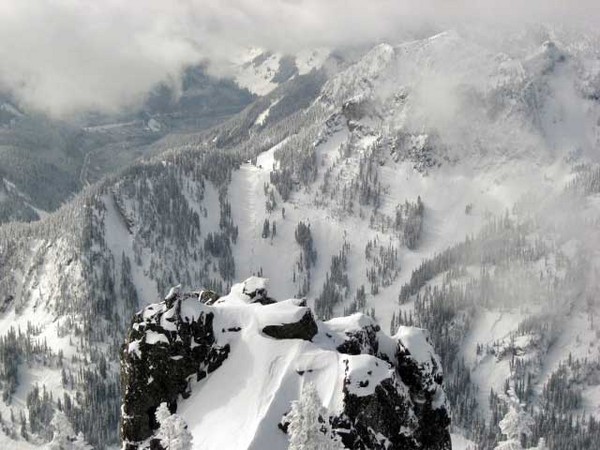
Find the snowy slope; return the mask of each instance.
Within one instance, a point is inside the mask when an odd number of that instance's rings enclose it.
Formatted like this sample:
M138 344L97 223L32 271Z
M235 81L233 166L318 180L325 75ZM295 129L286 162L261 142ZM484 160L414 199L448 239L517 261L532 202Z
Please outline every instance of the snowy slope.
M448 332L451 342L441 340L437 321L429 323L451 386L457 442L477 441L492 446L500 437L497 423L504 411L506 382L516 386L531 373L530 389L522 400L538 412L548 404L544 388L569 357L587 361L584 370L573 364L562 378L585 398L571 409L585 415L598 412L596 321L597 223L600 205L593 163L597 163L600 107L595 95L600 65L592 47L558 38L518 52L502 51L454 30L416 41L378 45L352 65L331 76L309 106L277 116L272 112L291 101L285 83L274 82L282 55L254 55L242 63L237 82L256 92L274 92L251 114L251 108L225 124L204 134L174 135L162 142L166 152L86 192L81 203L45 220L38 228L1 228L2 266L1 299L13 296L0 320L23 327L35 316L54 353L86 353L86 358L67 367L75 374L91 358L95 369L102 365L95 349L101 348L116 379L118 347L132 312L161 298L172 285L228 292L234 280L260 274L271 279L270 293L276 298L303 297L325 319L359 311L373 315L385 330L395 334L399 325L425 318L417 312L423 299L437 288L449 300L449 289L461 289L491 280L495 294L463 307L452 304ZM239 335L270 351L256 355L242 344L231 346L239 365L226 361L219 370L238 381L234 408L204 405L199 399L224 389L217 377L208 377L181 408L199 443L218 424L234 413L246 426L236 445L259 448L268 435L263 419L277 417L301 388L293 373L302 362L313 368L324 407L338 408L339 357L318 343L284 344L255 335L256 321ZM462 256L442 270L415 272L421 264L481 233L478 244L487 249L510 247L514 252L484 263ZM21 384L13 396L22 403L36 378L59 397L61 368L55 365L42 375L36 365L19 364ZM298 75L322 65L325 53L296 55ZM527 224L516 238L503 228L497 233L486 228L507 217L511 224ZM54 325L70 318L85 331L58 335ZM297 237L300 223L309 226L314 259L306 243ZM423 280L400 304L399 300L404 284ZM464 408L478 412L478 419L460 414L460 400L474 400ZM276 384L264 383L264 366L271 366ZM490 409L490 388L500 397L499 406ZM83 421L75 426L91 435L98 432ZM77 229L58 240L67 221ZM570 185L587 174L586 189ZM26 405L14 403L15 413L28 410ZM70 221L74 210L90 212ZM250 376L235 369L247 365ZM3 417L11 412L8 404L2 407ZM451 384L466 377L468 385Z
M136 444L131 438L137 435L129 421L141 424L147 419L146 406L155 407L163 400L176 405L177 414L187 423L193 439L193 448L204 449L235 448L286 449L289 436L277 425L285 422L293 401L298 400L308 385L314 387L326 414L324 420L334 425L333 433L345 442L366 445L370 448L384 448L404 442L406 448L417 448L428 439L443 447L449 444L445 397L440 385L440 364L423 330L405 327L392 338L381 332L373 320L360 313L322 323L315 322L309 309L298 299L275 302L267 295L265 279L251 278L242 283L234 285L229 295L202 303L203 293L191 297L171 292L163 303L147 306L134 320L124 354L126 387L123 410L124 420L124 437L132 449ZM164 390L160 398L139 393L139 384L152 388L157 383L165 383L153 368L164 363L160 358L169 358L173 361L188 360L201 367L213 356L197 359L187 353L187 325L202 329L191 341L191 350L204 344L205 335L214 335L211 349L222 349L219 362L195 379L191 374L182 397L170 398ZM363 403L373 410L370 415L351 409L352 403ZM274 332L273 328L290 326L303 323L294 331ZM381 419L391 413L397 417Z
M548 41L529 54L519 57L493 52L452 32L397 46L379 45L357 64L333 77L324 87L320 99L327 113L314 150L319 168L313 182L300 181L301 186L285 201L286 217L277 218L277 237L265 240L258 233L241 240L238 254L243 266L268 275L281 272L281 267L289 266L294 246L288 220L310 222L319 256L311 274L309 297L316 298L325 282L330 261L320 255L335 255L347 244L347 271L351 292L367 281L368 261L360 255L367 241L378 236L380 241L397 246L401 272L391 284L372 296L367 293L366 311L373 307L377 316L389 321L397 312L412 313L413 303L397 306L397 293L420 263L477 232L492 217L512 210L514 220L528 220L532 213L543 227L529 238L537 239L550 231L555 246L572 243L571 218L589 213L576 208L565 211L559 199L551 208L539 208L551 198L560 198L572 178L573 162L597 162L597 146L599 105L581 89L594 74L581 71L585 58L569 54ZM479 392L477 399L484 420L490 421L493 413L488 409L490 389L502 393L506 383L518 382L523 373L532 374L535 394L527 400L533 405L542 404L541 392L552 374L570 357L590 360L598 357L592 343L597 333L589 318L592 313L572 306L565 322L555 329L558 341L544 333L522 334L521 326L543 313L551 295L531 297L526 290L516 296L523 302L520 307L485 306L473 319L460 353L470 367L472 383ZM392 230L372 225L378 214L392 216L397 204L421 196L426 206L422 233L417 249L406 249ZM264 164L242 166L232 185L236 204L252 205L253 214L240 213L240 222L251 216L251 229L260 230L264 218L276 219L270 214L256 218L256 204L265 183L271 182L271 152L266 152ZM375 159L382 194L374 215L367 206L350 208L351 191L365 167L364 158ZM477 356L477 345L503 349L518 348L527 369L518 373L505 356ZM533 274L541 271L570 284L549 256L521 270ZM274 152L274 170L284 170L287 157L285 144ZM556 259L570 258L569 266L589 257L558 251ZM577 411L585 414L596 410L594 400L588 400ZM583 306L585 299L569 292L567 300ZM576 390L593 393L595 388L579 381ZM549 223L556 219L568 227L557 230ZM579 229L579 238L592 235L590 228ZM292 176L301 181L304 175L292 167ZM587 278L585 290L594 290L595 283ZM523 201L529 211L513 207ZM342 304L336 305L336 314L342 313Z
M284 55L280 53L273 53L267 50L258 48L253 48L240 52L231 63L231 69L235 83L242 88L245 88L256 95L263 96L271 92L278 86L296 75L302 75L321 68L329 56L330 51L323 48L303 50L294 55Z

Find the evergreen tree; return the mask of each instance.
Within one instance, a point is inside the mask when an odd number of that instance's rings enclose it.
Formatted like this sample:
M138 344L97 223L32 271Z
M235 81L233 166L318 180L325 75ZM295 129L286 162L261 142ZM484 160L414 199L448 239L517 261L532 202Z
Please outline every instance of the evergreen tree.
M300 399L292 403L292 408L288 416L290 420L288 429L290 436L289 450L342 450L344 447L338 440L333 438L330 424L328 419L329 415L327 409L323 407L316 388L312 383L308 383L303 387Z
M499 424L502 434L506 436L507 440L499 442L494 450L522 450L521 439L532 434L531 428L535 425L533 418L522 408L513 392L509 390L509 396L511 394L509 410Z
M184 420L177 413L172 415L164 401L157 409L155 414L157 420L160 425L157 434L161 444L165 450L191 450L192 436Z
M265 239L269 237L270 233L270 224L268 219L265 219L264 224L263 222L263 227L261 236Z
M86 442L82 433L75 434L72 426L68 419L62 411L55 411L54 416L50 424L53 431L53 437L48 446L48 450L91 450L93 447Z

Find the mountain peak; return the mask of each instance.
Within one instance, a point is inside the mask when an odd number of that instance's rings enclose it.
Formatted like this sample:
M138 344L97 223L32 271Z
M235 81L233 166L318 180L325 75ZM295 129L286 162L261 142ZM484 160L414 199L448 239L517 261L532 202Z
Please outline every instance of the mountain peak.
M126 449L152 447L159 424L154 414L162 403L185 420L195 442L201 442L202 448L264 448L265 442L273 449L287 449L291 406L310 384L316 388L325 420L330 424L331 439L343 442L347 448L430 448L443 449L450 448L448 428L449 416L443 391L441 367L426 335L422 330L405 327L393 338L384 334L374 320L360 313L326 322L317 321L303 300L293 299L265 304L255 300L268 298L265 279L254 277L232 287L231 292L208 305L198 293L173 292L168 300L147 307L135 316L122 352L124 400L122 410L122 434Z

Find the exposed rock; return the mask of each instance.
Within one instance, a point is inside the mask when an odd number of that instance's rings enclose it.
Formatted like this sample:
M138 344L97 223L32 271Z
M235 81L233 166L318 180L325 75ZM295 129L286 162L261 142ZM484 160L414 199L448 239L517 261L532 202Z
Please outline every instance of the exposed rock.
M378 345L377 334L380 330L379 325L367 325L358 330L345 332L346 339L342 344L337 346L337 350L341 353L353 355L364 354L369 354L376 355L378 351Z
M442 389L443 375L440 361L433 351L427 331L411 327L400 327L397 335L398 343L396 354L397 366L396 370L403 382L408 387L415 406L415 412L420 419L416 435L425 448L435 450L450 449L449 436L447 428L450 424L450 419L446 406L440 407L445 401L445 396Z
M432 348L426 331L411 327L402 327L398 334L392 338L385 335L373 320L360 314L355 314L349 318L346 331L342 327L344 319L335 319L325 323L330 326L329 336L336 343L343 340L336 348L339 352L351 355L372 355L376 358L374 371L386 364L392 370L389 376L379 381L366 396L373 373L368 372L358 377L346 363L344 386L344 409L342 414L330 418L347 449L419 449L444 450L452 448L448 429L450 418L442 385L443 377L440 363Z
M203 303L207 305L211 305L218 300L219 296L217 293L211 290L204 290L199 292L198 296L201 303Z
M276 300L270 298L267 294L267 286L266 279L261 278L257 277L250 277L243 283L243 287L242 292L249 297L252 303L259 303L265 305L276 303Z
M368 98L363 96L359 96L348 100L342 104L342 113L346 119L350 122L358 121L365 116L368 115L373 106Z
M333 431L349 449L447 450L451 448L448 428L450 421L443 390L441 367L424 330L403 326L395 337L386 336L371 318L358 314L321 323L315 320L305 301L294 299L262 305L256 300L268 298L265 279L252 278L233 287L230 295L219 297L213 293L183 294L173 289L163 303L149 306L135 316L122 356L124 399L122 411L122 437L127 450L156 447L154 414L160 402L166 402L174 413L179 403L190 396L196 382L204 383L217 382L223 392L223 404L231 404L232 413L249 406L253 416L264 406L271 412L262 420L272 420L273 414L280 414L280 423L259 425L273 433L287 433L289 401L276 400L278 395L289 395L279 391L279 384L284 378L289 388L295 384L300 392L304 383L319 380L326 395L339 400L323 419L331 423ZM250 405L234 401L247 398L239 391L246 388L275 394L264 399L265 405ZM247 370L249 382L230 386L238 399L228 398L227 382L234 373ZM220 372L229 374L221 383L219 369L228 358L232 358ZM204 399L196 396L188 400L204 405ZM289 344L275 343L271 339L288 340ZM194 407L184 410L193 418ZM242 356L243 364L237 366L237 356ZM237 425L231 423L232 433Z
M198 302L196 295L182 295L174 291L163 303L149 306L135 316L121 355L121 374L123 390L123 401L121 427L121 436L127 448L138 448L136 443L149 438L158 425L154 416L157 407L163 402L167 402L171 410L175 411L179 395L185 398L189 395L189 379L200 380L220 366L229 353L229 347L216 345L213 329L213 313L204 310L196 317L190 318L181 316L182 302Z
M399 394L401 387L395 378L384 380L376 386L372 395L359 396L349 392L347 388L344 389L344 413L332 418L332 424L341 437L345 447L349 449L412 449L421 448L418 441L409 431L418 425L417 418L411 414L412 406L408 398Z
M308 310L301 319L299 322L276 325L271 325L264 327L262 331L269 336L278 339L302 339L310 341L318 333L318 328L312 313Z

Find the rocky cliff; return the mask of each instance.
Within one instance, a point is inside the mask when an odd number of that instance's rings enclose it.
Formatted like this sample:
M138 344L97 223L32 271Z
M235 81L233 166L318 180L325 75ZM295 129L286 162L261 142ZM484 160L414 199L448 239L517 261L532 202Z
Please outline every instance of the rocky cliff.
M301 395L303 385L310 383L316 386L333 439L352 449L450 449L449 415L443 390L441 365L430 344L425 330L402 326L394 337L387 336L371 318L360 313L324 322L317 321L305 301L294 299L278 302L267 296L265 279L251 278L234 286L230 294L221 297L212 292L181 293L173 289L163 302L149 306L135 315L122 354L123 405L121 431L125 449L156 447L160 444L153 436L158 426L154 414L161 403L166 402L171 412L181 415L189 426L195 446L204 448L287 448L290 404Z

